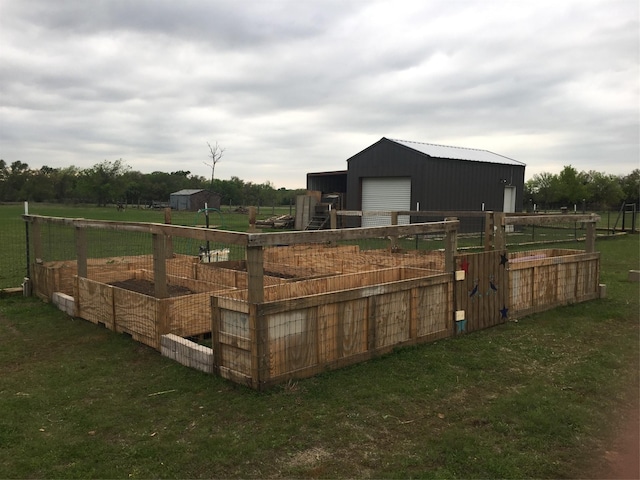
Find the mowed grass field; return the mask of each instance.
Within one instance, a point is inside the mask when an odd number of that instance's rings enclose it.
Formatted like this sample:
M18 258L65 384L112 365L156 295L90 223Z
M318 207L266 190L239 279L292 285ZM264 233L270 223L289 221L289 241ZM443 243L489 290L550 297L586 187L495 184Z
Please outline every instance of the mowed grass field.
M174 363L129 338L70 317L34 298L6 297L0 301L0 478L543 478L602 478L607 475L619 428L628 424L638 407L639 317L639 285L627 280L627 270L640 268L640 242L637 234L596 242L602 257L601 281L607 285L607 298L560 308L472 334L398 351L378 359L283 386L261 394Z

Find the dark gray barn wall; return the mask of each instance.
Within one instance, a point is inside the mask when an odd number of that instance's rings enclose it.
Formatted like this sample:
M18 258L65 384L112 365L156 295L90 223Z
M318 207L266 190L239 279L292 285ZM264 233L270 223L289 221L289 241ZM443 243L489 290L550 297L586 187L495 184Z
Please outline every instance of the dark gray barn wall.
M307 190L318 191L325 193L345 193L347 184L347 175L346 171L344 173L328 174L307 174Z
M504 185L516 185L516 212L522 209L524 178L524 166L448 159L430 158L421 153L386 139L382 139L348 160L347 197L347 210L361 210L361 179L365 177L412 177L411 209L415 209L418 202L421 210L481 210L483 201L486 210L503 211Z

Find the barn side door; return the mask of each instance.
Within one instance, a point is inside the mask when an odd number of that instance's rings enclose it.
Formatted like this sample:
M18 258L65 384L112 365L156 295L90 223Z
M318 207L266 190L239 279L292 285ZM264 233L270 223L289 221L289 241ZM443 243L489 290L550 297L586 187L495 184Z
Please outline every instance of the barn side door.
M463 319L461 313L456 319L456 334L482 329L506 322L509 317L509 281L507 251L489 251L489 252L455 255L456 270L465 272L464 279L456 282L455 293L456 311L464 311Z
M505 186L504 192L503 209L503 213L514 213L516 205L516 186ZM513 225L505 225L505 232L513 232Z

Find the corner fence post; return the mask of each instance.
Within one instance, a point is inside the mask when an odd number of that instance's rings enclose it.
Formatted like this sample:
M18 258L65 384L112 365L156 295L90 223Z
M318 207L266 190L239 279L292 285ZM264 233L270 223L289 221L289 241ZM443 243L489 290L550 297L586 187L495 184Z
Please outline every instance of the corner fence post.
M268 360L266 356L268 351L268 332L263 318L259 317L259 310L264 300L264 251L262 246L247 246L246 252L247 258L246 264L247 266L248 286L247 298L249 309L249 327L252 345L251 352L251 370L252 384L253 388L258 390L262 389L262 385L268 380Z
M167 285L166 268L166 259L165 236L164 234L152 234L153 248L153 259L154 281L155 296L160 299L169 297Z

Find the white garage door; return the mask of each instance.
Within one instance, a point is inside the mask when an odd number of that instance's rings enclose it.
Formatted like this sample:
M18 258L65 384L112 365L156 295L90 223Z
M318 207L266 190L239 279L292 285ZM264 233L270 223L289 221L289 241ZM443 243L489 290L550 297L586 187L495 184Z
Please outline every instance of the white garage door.
M410 210L411 194L411 177L386 177L384 178L363 178L362 183L362 211L405 211ZM391 224L391 216L363 216L362 221L362 226L378 226ZM406 215L401 215L398 219L398 224L410 224L410 218Z

